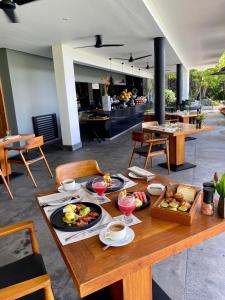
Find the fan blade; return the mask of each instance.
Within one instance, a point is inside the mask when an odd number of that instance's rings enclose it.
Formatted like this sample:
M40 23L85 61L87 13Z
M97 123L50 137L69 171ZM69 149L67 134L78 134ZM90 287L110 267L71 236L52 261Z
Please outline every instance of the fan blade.
M152 56L153 55L147 55L139 57L138 57L133 60L136 60L143 59L144 58Z
M111 58L111 60L124 60L128 61L130 59L122 58Z
M86 48L95 47L95 45L89 45L91 46L86 46L76 47L73 49L81 49Z
M22 5L27 4L31 2L37 1L39 0L14 0L14 4L15 3L19 5Z
M105 44L101 45L101 47L120 47L125 45L123 44Z
M3 9L4 12L8 18L10 22L15 23L19 23L19 22L14 11L14 9Z

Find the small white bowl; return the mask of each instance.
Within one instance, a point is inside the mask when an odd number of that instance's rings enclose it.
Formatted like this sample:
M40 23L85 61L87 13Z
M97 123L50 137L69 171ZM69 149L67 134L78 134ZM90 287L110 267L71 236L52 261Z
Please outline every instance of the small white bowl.
M161 184L157 184L153 183L153 184L148 185L147 189L148 193L155 196L159 196L165 189L165 186Z

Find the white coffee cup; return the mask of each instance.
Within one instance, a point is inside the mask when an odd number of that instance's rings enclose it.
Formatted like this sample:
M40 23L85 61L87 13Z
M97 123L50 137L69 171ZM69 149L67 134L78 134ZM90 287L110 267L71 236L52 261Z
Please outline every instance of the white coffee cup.
M116 241L124 239L126 235L126 224L124 222L120 221L116 221L109 223L106 229L106 238L110 239L114 241Z
M65 179L67 180L63 180L61 184L62 184L64 190L66 191L70 191L75 190L76 184L74 179Z

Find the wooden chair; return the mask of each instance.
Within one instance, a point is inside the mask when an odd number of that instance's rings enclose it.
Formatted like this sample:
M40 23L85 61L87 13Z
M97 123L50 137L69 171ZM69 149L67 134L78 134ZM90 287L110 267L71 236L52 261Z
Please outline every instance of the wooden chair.
M144 169L148 168L147 167L148 160L150 157L151 161L151 168L152 166L152 158L156 156L165 155L166 157L168 170L168 174L170 174L169 150L169 142L168 138L164 137L156 138L150 138L147 134L147 138L145 132L132 132L132 139L134 143L133 149L129 165L130 168L131 164L134 154L137 154L146 158L145 160Z
M39 253L38 244L33 223L32 221L27 221L11 225L6 227L0 228L0 238L8 235L14 233L24 230L28 230L30 235L32 248L33 253L32 254L20 259L17 261L0 267L0 299L11 300L15 299L38 300L54 300L53 291L52 293L50 278L46 271L42 256Z
M98 175L104 175L104 174L99 167L97 161L95 160L84 160L82 161L73 162L69 163L60 165L56 168L56 186L58 187L64 179L74 179L78 178L83 177Z
M1 169L0 170L0 175L5 186L11 198L12 200L13 198L13 196L9 187L6 181Z
M6 165L8 165L7 162L17 164L22 164L26 166L27 171L30 176L33 183L36 188L37 186L36 181L35 181L30 169L30 165L35 163L43 159L51 176L53 179L53 175L50 168L46 158L41 148L42 147L44 143L43 136L39 136L28 140L24 146L20 147L15 147L13 146L5 148L6 153L11 150L18 151L19 155L8 158L8 152L5 156L7 160ZM33 151L30 150L38 150L38 153ZM9 182L9 176L7 176L8 184Z

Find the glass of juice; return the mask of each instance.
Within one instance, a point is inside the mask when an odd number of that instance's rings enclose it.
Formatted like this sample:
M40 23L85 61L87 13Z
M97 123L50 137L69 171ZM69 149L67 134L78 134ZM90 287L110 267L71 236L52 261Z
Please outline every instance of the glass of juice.
M99 197L98 196L97 200L99 203L100 205L104 200L104 193L107 189L108 187L107 183L102 179L104 178L98 177L100 178L95 178L92 183L92 189L97 193Z
M126 224L128 224L132 223L132 215L131 217L132 212L136 209L136 202L135 198L133 194L129 195L128 195L120 199L118 199L118 206L120 210L124 215L124 220Z

